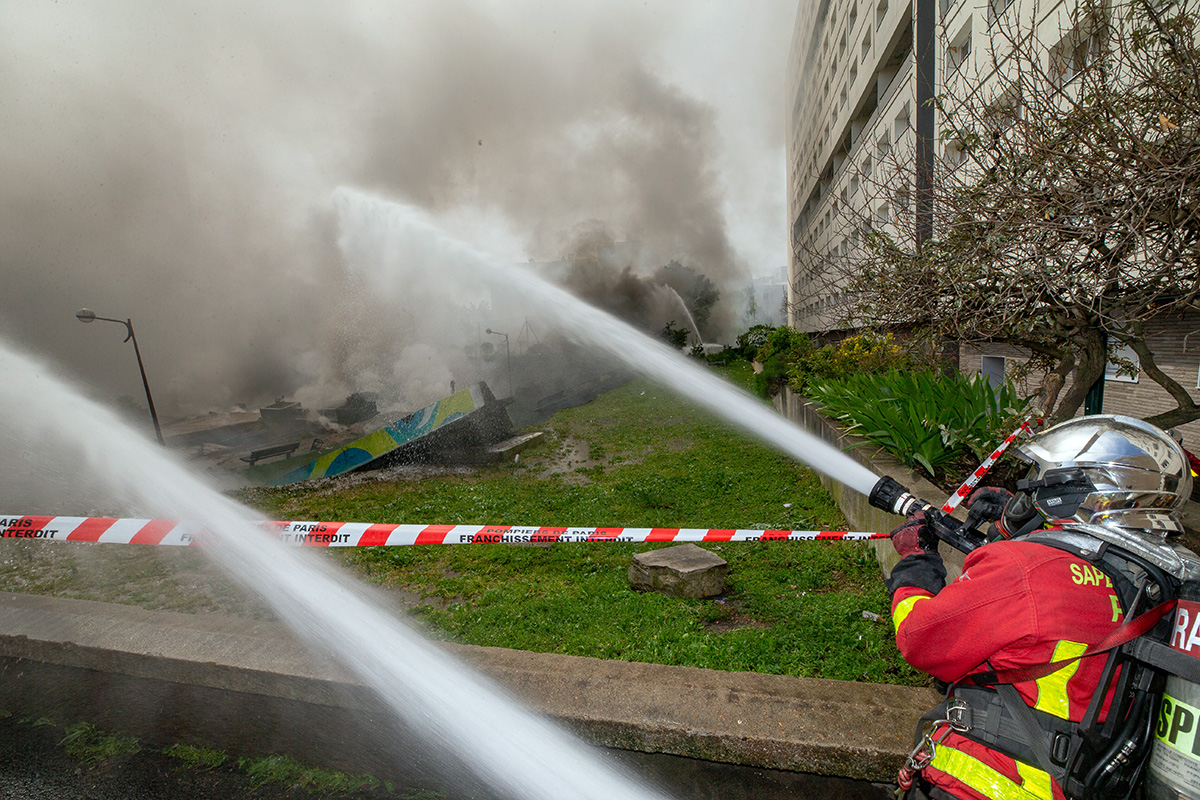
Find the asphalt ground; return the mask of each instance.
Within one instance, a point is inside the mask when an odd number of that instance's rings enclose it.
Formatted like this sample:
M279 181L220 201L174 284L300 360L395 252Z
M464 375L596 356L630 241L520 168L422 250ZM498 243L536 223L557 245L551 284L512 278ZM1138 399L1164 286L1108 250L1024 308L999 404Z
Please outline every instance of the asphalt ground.
M248 775L234 767L222 767L211 770L186 769L179 760L145 748L139 754L113 757L91 767L68 753L58 744L65 733L62 728L34 723L11 716L0 720L0 800L316 800L433 800L444 796L399 789L394 794L381 790L348 794L316 792L274 785L256 786Z

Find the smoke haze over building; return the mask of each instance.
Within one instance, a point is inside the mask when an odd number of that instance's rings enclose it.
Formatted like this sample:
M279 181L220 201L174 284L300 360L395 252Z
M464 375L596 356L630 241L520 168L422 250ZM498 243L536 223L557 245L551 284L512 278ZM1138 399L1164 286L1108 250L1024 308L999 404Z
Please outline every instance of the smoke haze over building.
M784 60L795 8L794 2L543 2L535 0L394 3L69 1L9 0L0 14L0 333L59 361L105 396L140 394L135 364L119 326L99 322L85 329L71 317L82 306L108 317L133 317L156 398L167 414L272 400L271 394L311 392L310 404L403 379L408 401L418 405L453 380L455 363L441 351L465 320L439 311L448 301L484 320L493 299L481 287L441 286L435 273L414 278L403 308L374 298L343 262L331 196L338 185L353 185L419 206L455 235L517 260L553 261L580 251L589 238L641 242L707 275L730 301L751 273L782 264L785 245L782 98Z

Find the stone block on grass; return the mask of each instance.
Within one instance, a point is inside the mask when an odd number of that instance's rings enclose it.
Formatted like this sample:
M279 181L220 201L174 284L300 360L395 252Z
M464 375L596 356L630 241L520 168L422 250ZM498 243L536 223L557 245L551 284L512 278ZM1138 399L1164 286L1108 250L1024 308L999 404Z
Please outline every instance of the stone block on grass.
M628 578L632 588L638 591L652 591L670 596L694 598L719 596L723 593L725 580L729 573L729 566L725 560L707 550L692 544L683 544L635 555L628 571Z

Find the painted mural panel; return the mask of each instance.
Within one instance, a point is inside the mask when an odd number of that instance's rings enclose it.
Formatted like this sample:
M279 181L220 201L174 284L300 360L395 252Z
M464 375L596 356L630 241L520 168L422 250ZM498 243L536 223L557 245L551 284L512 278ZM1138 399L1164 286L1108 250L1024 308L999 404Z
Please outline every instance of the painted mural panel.
M296 482L340 475L358 468L440 428L446 424L482 408L485 402L480 386L476 384L393 422L342 447L320 456L309 463L288 472L272 481L273 485L282 485Z

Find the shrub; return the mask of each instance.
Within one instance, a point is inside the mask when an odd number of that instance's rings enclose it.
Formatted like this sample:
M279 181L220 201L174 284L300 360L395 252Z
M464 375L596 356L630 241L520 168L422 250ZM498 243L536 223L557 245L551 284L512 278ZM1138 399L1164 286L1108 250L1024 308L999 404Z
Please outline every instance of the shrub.
M866 332L846 339L836 344L827 345L805 353L792 365L787 379L793 389L807 396L811 393L809 387L815 383L861 373L879 373L891 370L912 369L916 364L916 359L908 352L895 343L891 334L880 335L872 332Z
M764 397L769 397L777 392L787 382L791 365L811 349L812 345L808 335L787 326L781 326L771 330L767 335L766 340L758 349L755 359L763 365L763 369L755 377L755 390Z
M886 449L908 466L921 466L936 480L970 460L981 461L1015 425L1026 403L1007 382L995 391L984 376L941 376L929 371L907 372L894 370L879 374L863 373L840 379L812 383L808 388L808 396L822 404L826 413L848 424L856 434Z
M691 334L686 328L675 328L675 320L670 320L659 333L659 337L672 347L676 349L681 350L685 347Z
M769 325L759 324L752 327L737 337L736 342L736 349L739 355L747 360L756 360L759 349L766 344L769 336L776 329Z

